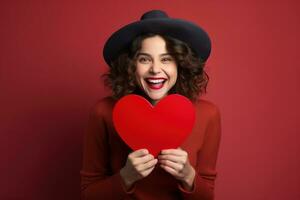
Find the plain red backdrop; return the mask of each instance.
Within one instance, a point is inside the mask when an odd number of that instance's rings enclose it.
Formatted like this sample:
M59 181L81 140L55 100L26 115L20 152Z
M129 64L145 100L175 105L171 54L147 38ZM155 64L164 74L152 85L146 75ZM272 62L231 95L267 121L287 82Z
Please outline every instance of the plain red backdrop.
M298 1L225 1L112 1L32 1L15 1L1 1L0 6L0 37L1 41L0 46L0 120L0 153L0 199L6 200L13 199L49 200L56 199L79 199L79 171L81 167L83 130L87 122L89 109L96 100L108 94L99 77L107 68L102 57L103 44L110 34L125 24L139 19L142 13L151 9L164 9L172 17L187 19L199 24L212 36L212 53L207 65L207 71L211 78L207 95L201 97L215 103L220 107L222 116L222 141L217 165L218 171L215 191L217 200L279 200L283 199L294 200L300 199L299 124L300 114L300 78L299 40L300 30L300 5Z

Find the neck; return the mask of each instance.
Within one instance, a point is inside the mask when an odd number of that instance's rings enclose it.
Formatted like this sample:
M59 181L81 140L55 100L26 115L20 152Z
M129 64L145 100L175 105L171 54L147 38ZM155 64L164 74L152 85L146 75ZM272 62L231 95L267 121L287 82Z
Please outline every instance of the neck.
M144 91L139 88L137 88L133 93L144 97L146 99L154 106L158 103L159 100L154 100L149 97Z
M151 98L150 102L154 107L158 102L160 100L152 100Z

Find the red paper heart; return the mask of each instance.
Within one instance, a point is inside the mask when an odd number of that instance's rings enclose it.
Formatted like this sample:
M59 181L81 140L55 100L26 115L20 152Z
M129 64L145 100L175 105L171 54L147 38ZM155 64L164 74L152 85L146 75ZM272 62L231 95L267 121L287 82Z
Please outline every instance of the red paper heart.
M159 101L154 108L151 103L141 96L132 94L122 97L116 104L113 110L113 122L116 130L120 136L126 143L129 146L134 150L144 148L148 149L152 155L157 156L162 149L178 148L192 131L195 121L195 110L193 105L190 100L183 96L182 95L174 94L169 95Z

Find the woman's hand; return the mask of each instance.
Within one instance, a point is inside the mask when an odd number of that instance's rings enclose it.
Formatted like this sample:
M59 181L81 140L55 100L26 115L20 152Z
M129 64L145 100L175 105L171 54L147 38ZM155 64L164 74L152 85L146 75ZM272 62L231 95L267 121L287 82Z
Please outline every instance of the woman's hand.
M171 174L177 179L181 181L183 187L188 190L192 190L195 176L195 170L191 165L188 158L188 153L180 148L176 148L178 149L170 149L162 150L159 156L158 157L158 161L163 169Z
M132 152L128 155L126 163L124 167L120 170L120 174L123 179L127 189L131 187L133 183L149 175L154 168L158 161L156 158L155 160L153 155L149 153L147 149L140 149L133 152Z

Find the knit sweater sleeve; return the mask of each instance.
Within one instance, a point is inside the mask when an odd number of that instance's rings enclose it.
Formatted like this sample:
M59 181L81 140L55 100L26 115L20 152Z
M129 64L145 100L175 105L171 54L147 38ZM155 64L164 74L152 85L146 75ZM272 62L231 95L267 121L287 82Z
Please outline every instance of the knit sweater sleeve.
M195 169L196 173L193 186L192 191L188 191L184 189L180 183L178 183L178 187L182 196L184 200L214 200L214 189L215 181L217 173L216 168L216 163L220 144L221 136L221 120L219 108L215 106L213 110L212 109L212 114L209 120L206 128L204 142L202 147L197 155L197 163Z
M126 189L123 180L120 175L119 171L116 173L112 173L110 169L110 160L107 128L105 123L104 116L106 111L105 109L105 105L100 106L96 104L91 110L89 117L88 123L84 133L83 154L83 159L82 168L80 172L81 180L81 200L106 199L123 199L126 195L130 195L135 189L135 185L127 191Z

